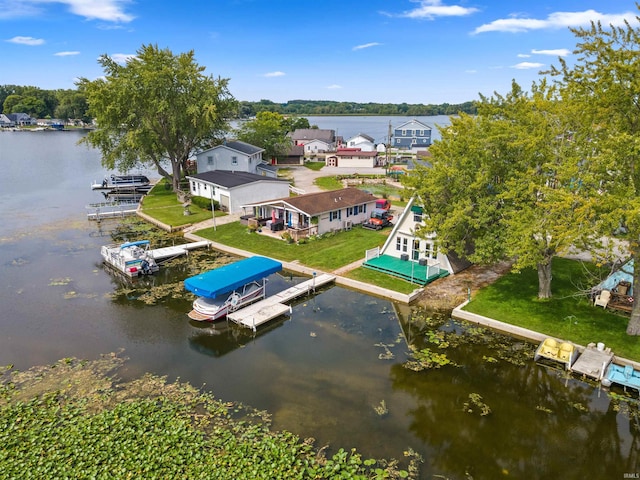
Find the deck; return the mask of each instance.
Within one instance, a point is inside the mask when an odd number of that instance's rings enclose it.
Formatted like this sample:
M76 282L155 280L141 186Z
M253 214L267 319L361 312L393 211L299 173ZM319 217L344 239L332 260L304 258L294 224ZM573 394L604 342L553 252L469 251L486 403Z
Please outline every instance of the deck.
M286 303L303 295L313 293L315 289L336 280L334 275L322 274L318 276L291 287L279 293L266 298L239 310L227 314L227 319L245 327L250 328L255 331L261 325L292 310Z
M598 381L602 380L605 374L607 368L613 359L614 355L609 349L603 350L602 351L592 347L587 347L582 352L571 368L573 372L587 376Z
M212 244L208 241L198 241L189 243L155 249L151 249L149 252L152 257L157 261L161 261L171 259L188 253L188 251L198 248L208 247Z
M424 286L440 278L447 276L448 272L437 267L438 266L421 265L417 262L408 260L404 260L388 255L379 255L381 256L369 259L363 265L364 267L399 277L410 282Z

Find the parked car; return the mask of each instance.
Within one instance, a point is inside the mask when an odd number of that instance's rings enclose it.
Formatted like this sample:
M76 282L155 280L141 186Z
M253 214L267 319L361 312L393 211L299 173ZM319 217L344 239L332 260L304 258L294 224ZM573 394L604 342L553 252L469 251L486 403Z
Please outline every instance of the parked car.
M383 199L378 199L376 202L375 208L377 209L389 211L391 208L391 204L389 200L387 199L381 198Z
M385 210L376 208L372 212L370 217L367 221L363 223L363 227L370 229L379 230L390 225L393 218L393 216L389 214L389 210Z

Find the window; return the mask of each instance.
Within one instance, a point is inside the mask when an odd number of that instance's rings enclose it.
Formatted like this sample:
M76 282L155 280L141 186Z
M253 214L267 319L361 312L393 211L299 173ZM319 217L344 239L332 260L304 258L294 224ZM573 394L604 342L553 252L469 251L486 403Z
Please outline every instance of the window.
M402 251L406 253L407 251L408 253L408 240L407 238L403 238L403 240Z
M329 220L332 221L336 219L339 220L341 219L341 210L336 210L338 211L333 211L329 213Z
M203 184L203 190L207 191L205 190L207 190L207 185L205 184Z
M398 237L396 239L396 249L397 251L401 251L401 239L402 238Z
M207 156L207 165L213 165L213 156Z
M433 244L431 243L426 243L425 252L427 258L437 259L437 250Z
M233 166L237 166L238 165L238 161L236 156L232 156L234 157L231 157L231 163Z
M402 130L402 136L407 136L407 132L406 130Z

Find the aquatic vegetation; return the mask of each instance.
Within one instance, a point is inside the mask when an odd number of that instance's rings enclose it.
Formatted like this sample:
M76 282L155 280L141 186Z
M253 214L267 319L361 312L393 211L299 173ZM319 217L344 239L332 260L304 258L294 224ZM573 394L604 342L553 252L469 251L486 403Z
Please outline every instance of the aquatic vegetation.
M418 371L435 368L440 368L446 365L457 365L449 359L445 354L434 352L430 349L426 348L419 350L415 346L410 346L410 354L413 359L405 362L403 366L411 370Z
M537 407L536 405L536 410L539 411L549 414L552 414L553 412L552 410L546 407L539 405Z
M491 412L491 408L487 404L483 402L483 397L476 393L471 393L468 397L469 400L463 404L463 410L468 413L477 413L481 416L488 416Z
M182 382L167 383L165 378L148 374L129 382L117 382L113 377L125 360L113 353L91 363L67 357L54 365L33 368L25 372L15 372L9 366L0 371L0 423L5 427L0 432L0 477L9 478L188 478L289 479L326 478L362 479L379 478L419 478L419 456L408 452L408 470L403 469L397 460L365 459L355 450L338 449L334 454L328 454L328 446L317 449L312 438L302 439L287 431L271 431L269 414L239 404L218 401L211 395Z
M374 405L373 408L377 415L380 416L385 416L389 413L386 404L385 400L383 399L378 405Z
M63 286L68 285L72 280L68 277L64 277L66 278L54 278L50 279L49 286Z
M389 347L393 347L397 344L393 343L394 344L375 343L374 346L383 348L385 352L378 354L378 358L382 360L391 360L395 358L395 356Z

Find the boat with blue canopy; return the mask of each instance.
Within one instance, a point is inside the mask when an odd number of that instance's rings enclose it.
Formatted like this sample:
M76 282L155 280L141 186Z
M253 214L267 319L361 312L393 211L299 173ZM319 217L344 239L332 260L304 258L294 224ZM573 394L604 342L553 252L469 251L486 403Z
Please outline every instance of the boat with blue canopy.
M248 304L264 298L267 276L282 270L282 263L262 256L255 256L226 265L186 279L184 283L185 289L193 293L199 297L193 302L193 308L188 315L192 320L201 321L214 321L225 317L228 313L236 310Z
M101 254L105 264L124 274L129 277L134 277L151 274L157 272L159 268L153 255L149 248L150 244L149 240L140 240L142 241L127 242L120 244L105 245L101 247Z

